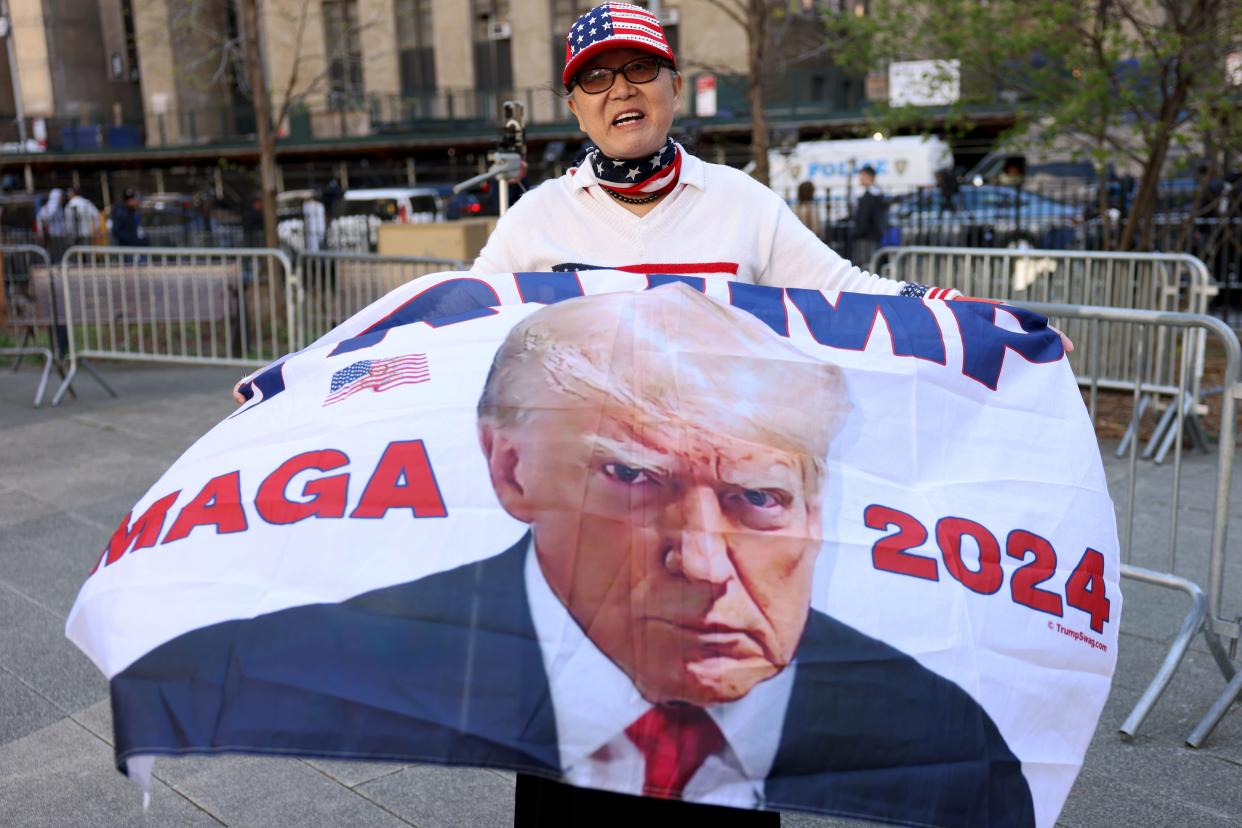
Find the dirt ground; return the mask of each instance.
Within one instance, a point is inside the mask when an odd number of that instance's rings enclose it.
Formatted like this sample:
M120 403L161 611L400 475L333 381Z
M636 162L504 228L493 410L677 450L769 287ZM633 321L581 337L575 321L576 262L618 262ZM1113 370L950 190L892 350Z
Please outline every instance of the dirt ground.
M1222 401L1222 385L1226 364L1224 349L1217 341L1209 340L1204 360L1203 401L1209 411L1200 420L1211 442L1216 442L1219 438ZM1095 427L1099 439L1121 439L1131 420L1134 404L1133 392L1102 390L1098 391ZM1140 429L1141 440L1148 440L1168 401L1166 397L1156 409L1150 408L1145 412ZM1084 403L1089 404L1089 389L1082 388ZM1237 422L1235 419L1235 440L1238 436Z

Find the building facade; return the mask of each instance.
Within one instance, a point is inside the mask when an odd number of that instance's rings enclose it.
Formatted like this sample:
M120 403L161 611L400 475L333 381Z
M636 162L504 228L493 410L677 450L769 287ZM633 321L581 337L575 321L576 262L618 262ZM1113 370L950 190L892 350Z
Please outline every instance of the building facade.
M571 161L583 139L561 89L565 32L593 0L256 0L264 79L278 124L278 176L284 188L322 187L329 180L360 186L457 182L487 168L487 151L497 143L501 103L518 99L526 108L531 176L556 175ZM0 189L42 190L79 181L105 202L128 185L149 192L212 190L218 200L248 199L257 160L254 117L242 46L244 23L237 0L0 0L11 9L16 75L0 73ZM708 0L639 0L662 18L685 80L677 135L713 161L744 164L749 152L749 103L746 97L746 33ZM862 124L863 79L843 76L823 47L822 13L867 13L867 0L791 0L773 29L767 78L769 117L780 142L840 133ZM15 90L21 95L27 131L41 134L46 146L27 152L17 141ZM718 98L714 116L697 111L696 80L713 74Z
M9 53L0 59L0 113L7 116L0 131L0 141L11 144L21 132L14 120L20 99L26 136L42 145L87 142L96 138L91 132L118 127L141 114L142 100L134 60L136 54L132 37L132 16L127 17L131 0L7 0ZM114 129L114 138L123 143L124 135ZM83 126L89 127L80 133L73 131Z
M297 142L417 130L430 124L494 123L504 99L523 101L532 124L573 123L561 93L565 33L576 17L591 6L590 0L257 0L265 78L281 134ZM196 146L244 141L254 131L241 46L242 24L236 0L9 0L18 78L0 61L0 116L14 116L13 91L20 93L26 118L52 125L51 148L87 149L139 143L148 147ZM647 4L661 16L689 83L702 71L728 78L746 73L745 31L706 0L654 0ZM856 104L862 93L842 96L826 58L811 56L795 85L781 80L772 85L776 100L792 96L827 100L838 106ZM802 18L786 16L789 37L806 32L826 7L821 0L803 0ZM740 83L732 92L722 85L726 116L745 106ZM690 87L682 97L683 114L694 114Z

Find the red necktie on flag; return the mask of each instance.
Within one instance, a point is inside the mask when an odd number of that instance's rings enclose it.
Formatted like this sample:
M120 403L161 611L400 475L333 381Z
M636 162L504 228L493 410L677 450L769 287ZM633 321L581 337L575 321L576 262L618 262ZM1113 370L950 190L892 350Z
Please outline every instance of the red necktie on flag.
M657 705L626 728L626 734L645 757L644 795L663 798L681 798L685 785L707 758L725 744L723 734L703 709L688 705Z

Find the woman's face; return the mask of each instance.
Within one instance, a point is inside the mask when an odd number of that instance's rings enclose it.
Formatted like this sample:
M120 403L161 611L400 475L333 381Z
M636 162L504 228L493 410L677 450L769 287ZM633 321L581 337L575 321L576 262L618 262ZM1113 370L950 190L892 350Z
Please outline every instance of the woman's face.
M682 79L665 66L652 82L633 85L621 72L616 75L613 86L605 92L588 95L576 83L568 103L581 128L604 154L616 158L638 158L653 154L664 145L678 107ZM600 53L584 64L583 69L602 67L616 69L637 58L650 57L649 53L637 49L623 48Z

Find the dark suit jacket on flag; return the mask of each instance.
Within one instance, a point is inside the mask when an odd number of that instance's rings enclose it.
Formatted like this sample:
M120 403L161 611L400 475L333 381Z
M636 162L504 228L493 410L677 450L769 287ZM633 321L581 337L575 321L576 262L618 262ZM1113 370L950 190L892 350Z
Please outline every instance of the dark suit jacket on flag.
M523 566L529 535L502 555L412 582L370 592L342 603L302 606L246 620L225 622L190 632L152 651L112 680L118 759L142 753L183 753L220 748L329 757L352 756L515 768L556 777L560 772L555 724L546 676L524 589ZM797 671L778 754L764 789L768 807L812 806L824 812L923 825L999 827L1034 825L1031 798L1019 764L985 711L961 689L900 652L813 610L797 653Z

